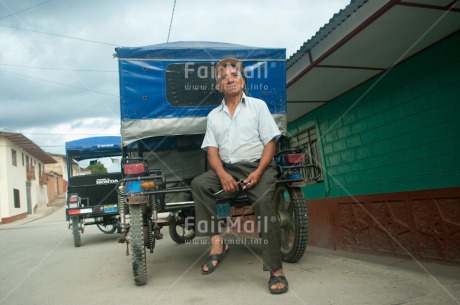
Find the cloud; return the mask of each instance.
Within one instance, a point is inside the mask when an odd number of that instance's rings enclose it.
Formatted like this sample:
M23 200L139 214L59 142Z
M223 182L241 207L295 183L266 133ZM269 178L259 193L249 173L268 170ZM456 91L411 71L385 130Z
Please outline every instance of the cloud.
M120 123L119 119L113 119L105 117L96 117L91 118L77 119L67 123L55 124L50 127L37 127L27 128L22 131L24 135L31 139L44 150L51 153L61 154L65 154L65 142L71 141L88 137L112 135L119 135Z
M122 0L104 1L81 0L77 1L24 1L2 0L0 4L0 39L2 43L0 58L0 126L23 133L48 151L54 151L54 147L63 147L65 140L96 134L119 134L119 104L118 61L112 57L115 46L139 46L166 43L174 1L126 1ZM280 2L275 0L218 2L212 0L190 1L177 0L169 41L218 41L253 46L286 48L288 56L292 54L337 12L347 5L348 1L310 1L293 0ZM5 18L12 12L21 12Z

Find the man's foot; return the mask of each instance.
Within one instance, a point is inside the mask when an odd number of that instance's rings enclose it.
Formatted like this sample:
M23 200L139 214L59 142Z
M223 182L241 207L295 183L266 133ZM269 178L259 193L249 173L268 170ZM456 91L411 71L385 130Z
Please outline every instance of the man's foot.
M283 269L279 269L273 272L270 272L269 289L272 294L278 294L283 293L288 291L288 282L285 276L284 275Z
M202 274L204 275L212 273L217 267L220 262L225 258L229 250L228 246L219 235L218 235L211 237L211 242L212 244L210 254L207 259L205 264L202 265Z

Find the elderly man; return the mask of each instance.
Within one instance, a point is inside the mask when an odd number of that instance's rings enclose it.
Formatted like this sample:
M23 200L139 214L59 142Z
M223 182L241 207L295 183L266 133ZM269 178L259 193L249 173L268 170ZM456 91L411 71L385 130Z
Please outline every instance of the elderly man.
M202 274L206 275L213 272L227 255L229 248L221 236L216 214L216 198L213 194L222 188L224 192L235 192L239 190L241 185L233 178L244 179L245 190L258 218L262 222L261 230L263 250L263 271L270 271L269 289L271 293L278 294L288 291L288 283L283 273L280 249L280 230L279 223L275 214L273 199L277 174L276 165L273 159L276 147L276 141L280 136L280 132L264 101L246 96L243 91L245 81L242 62L234 58L226 58L217 63L215 69L216 87L224 96L223 103L211 111L207 118L207 127L202 149L206 150L208 160L211 170L195 178L192 182L192 192L195 203L195 228L198 236L211 236L211 245L210 254L202 268Z

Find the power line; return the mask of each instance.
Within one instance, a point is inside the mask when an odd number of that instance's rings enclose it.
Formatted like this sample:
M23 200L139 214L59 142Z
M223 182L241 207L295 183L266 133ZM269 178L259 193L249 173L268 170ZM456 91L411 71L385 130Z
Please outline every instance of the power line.
M35 77L25 75L8 71L2 70L0 70L0 72L1 72L13 75L32 79L40 81L58 85L70 88L96 93L115 97L119 97L119 95L116 95L100 91L88 89L89 88L84 88L71 85L52 81Z
M65 145L42 145L38 143L33 142L35 143L33 144L35 144L41 148L46 147L50 148L51 147L65 147ZM11 145L5 144L1 144L0 147L13 148L17 146L18 145Z
M118 46L117 45L109 43L74 37L57 34L46 32L39 31L35 31L30 29L23 28L0 24L0 26L24 30L56 37L61 37L70 39L74 39L80 41L95 43L114 46ZM79 76L73 72L76 77L85 88L82 88L60 83L44 80L40 80L45 82L57 84L63 86L76 88L80 90L85 90L91 92L107 95L113 96L119 98L119 96L117 95L110 94L103 92L91 90ZM103 102L102 105L108 108L109 111L113 111L113 109L107 106L105 102ZM15 14L14 16L24 25L25 25L23 21L19 19ZM4 3L0 0L1 3L6 7L8 7ZM100 98L96 94L95 98ZM12 13L12 10L8 8L11 13ZM15 74L20 76L20 74ZM22 77L27 77L26 75Z
M110 134L92 133L71 133L73 134L65 133L60 134L58 133L52 133L54 134L48 133L29 133L25 132L21 134L28 135L33 135L52 136L119 136L119 134Z
M13 133L15 132L11 130L10 129L5 127L1 125L0 124L0 129L3 129L5 131ZM1 133L2 130L0 130Z
M167 44L169 42L170 34L172 26L173 19L175 10L176 2L176 0L174 0L174 2L171 18L169 28L167 40Z
M18 27L9 25L1 24L0 25L0 26L5 27L16 29L33 32L36 33L58 37L71 39L81 41L87 42L100 44L114 46L118 46L117 44L107 43L108 42L103 42L92 40L81 38L52 33L35 30Z
M0 66L4 66L17 67L34 69L45 70L67 71L80 72L101 72L114 73L118 73L118 71L112 70L103 70L83 69L68 69L62 68L44 67L30 66L26 65L10 64L0 63Z
M40 3L36 5L22 10L17 12L12 12L11 14L1 17L0 16L0 20L6 19L7 18L11 16L14 16L21 13L37 7L47 3L50 2L54 1L52 0L48 0L50 1L47 1Z

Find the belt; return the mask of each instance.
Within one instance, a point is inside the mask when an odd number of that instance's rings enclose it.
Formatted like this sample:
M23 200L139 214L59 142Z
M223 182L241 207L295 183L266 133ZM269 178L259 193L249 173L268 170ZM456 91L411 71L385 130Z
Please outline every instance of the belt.
M234 163L229 163L223 162L221 163L225 166L226 165L233 165L241 163L259 163L261 159L258 159L254 161L242 161Z

